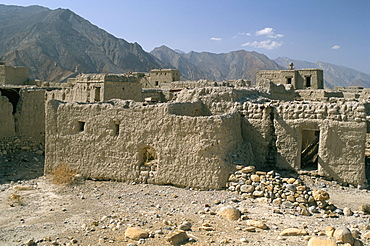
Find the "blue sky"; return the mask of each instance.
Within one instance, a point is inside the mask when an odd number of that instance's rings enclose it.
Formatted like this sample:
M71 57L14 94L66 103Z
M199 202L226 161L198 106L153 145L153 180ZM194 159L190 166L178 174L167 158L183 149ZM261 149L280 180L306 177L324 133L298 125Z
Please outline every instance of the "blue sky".
M62 8L67 8L117 37L122 38L130 42L137 42L148 52L157 47L164 45L187 52L192 51L202 52L223 53L242 49L262 53L273 59L280 56L313 62L321 61L344 66L365 72L370 74L370 0L213 0L108 0L104 1L92 0L4 0L1 4L26 6L33 5L41 5L51 9Z

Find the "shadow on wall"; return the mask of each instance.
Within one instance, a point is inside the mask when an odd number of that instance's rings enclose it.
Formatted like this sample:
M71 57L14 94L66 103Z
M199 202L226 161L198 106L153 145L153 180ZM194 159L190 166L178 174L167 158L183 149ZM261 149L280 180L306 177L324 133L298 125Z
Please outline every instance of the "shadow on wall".
M12 114L14 115L16 112L17 105L20 97L19 94L19 89L0 89L1 95L7 97L10 102L12 105L13 106L13 110Z
M182 116L189 116L193 117L200 116L208 116L212 115L212 114L208 107L200 101L196 101L198 102L184 102L172 103L168 105L168 113L171 114Z

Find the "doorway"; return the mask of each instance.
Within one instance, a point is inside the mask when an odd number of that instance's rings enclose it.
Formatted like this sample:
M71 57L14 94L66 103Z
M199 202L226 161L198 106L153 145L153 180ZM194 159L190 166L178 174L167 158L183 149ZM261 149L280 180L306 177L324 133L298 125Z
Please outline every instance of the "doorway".
M301 169L304 170L317 170L318 168L318 158L320 134L320 130L303 130L302 132L301 155Z

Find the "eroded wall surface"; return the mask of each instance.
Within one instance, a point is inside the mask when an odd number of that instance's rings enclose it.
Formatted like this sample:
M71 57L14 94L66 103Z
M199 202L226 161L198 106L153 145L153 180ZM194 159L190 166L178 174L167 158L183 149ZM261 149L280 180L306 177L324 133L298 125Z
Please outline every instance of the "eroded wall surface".
M236 112L222 115L204 116L188 116L189 111L183 112L181 108L167 104L160 104L145 106L141 104L127 101L115 100L109 103L91 104L63 103L52 99L47 105L46 128L46 150L45 173L51 173L59 165L63 163L76 170L87 178L106 179L164 184L191 187L222 188L225 184L230 173L233 169L231 154L242 144L240 121L240 115ZM144 160L146 149L152 150L157 158ZM194 110L199 107L195 103Z
M149 105L132 101L114 100L104 103L68 103L52 100L47 104L46 131L46 159L45 172L50 173L59 165L64 163L75 169L87 178L108 179L194 187L217 188L223 187L230 172L236 164L253 165L260 169L272 169L301 170L306 168L302 157L304 150L317 136L316 171L321 175L331 177L338 181L354 184L364 184L365 178L366 106L360 102L344 100L304 101L280 101L269 99L269 92L254 89L217 87L208 87L189 90L183 90L175 94L172 102ZM288 98L294 94L289 92Z
M0 139L3 138L13 136L15 135L15 125L14 118L12 113L13 111L13 107L11 103L9 102L8 98L4 96L0 96Z
M45 123L45 91L41 89L31 89L27 90L20 90L20 99L17 105L15 116L16 121L15 122L16 134L19 136L32 137L36 142L40 143L44 143Z
M2 92L9 96L0 96L0 155L5 154L19 150L25 150L42 149L44 144L45 120L45 90L25 89L27 88L19 89L6 89L2 88ZM8 97L14 97L12 98L14 105L10 102ZM6 90L11 90L12 94L6 93Z
M353 184L362 184L365 180L365 155L366 119L365 108L363 104L357 102L327 103L310 103L288 102L277 106L274 116L274 126L276 138L277 159L276 162L277 168L301 170L302 132L305 130L311 130L319 132L318 170L319 174L330 177L341 182L345 182Z

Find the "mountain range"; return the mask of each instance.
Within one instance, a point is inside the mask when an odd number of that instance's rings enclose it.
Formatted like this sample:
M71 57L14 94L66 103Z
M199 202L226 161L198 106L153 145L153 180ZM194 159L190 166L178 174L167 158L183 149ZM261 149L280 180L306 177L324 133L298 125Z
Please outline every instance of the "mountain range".
M285 58L279 58L272 60L263 54L241 50L218 54L207 52L192 52L187 53L164 46L156 48L149 53L143 50L139 43L129 43L123 39L117 38L67 9L61 9L51 10L45 7L35 6L24 7L4 5L0 4L0 60L5 61L8 65L27 66L31 77L45 81L60 82L79 73L103 73L148 72L154 68L174 68L180 71L182 80L196 80L203 79L219 81L239 79L247 79L255 83L255 75L257 70L286 69L290 61L294 63L296 69L307 68L319 68L324 70L324 80L327 87L356 85L355 86L370 87L370 75L353 69L322 62L313 63Z
M138 43L129 43L123 39L119 39L94 25L67 9L60 9L52 10L38 6L23 7L0 5L0 59L10 65L27 66L30 72L30 76L42 80L59 81L77 73L98 73L102 72L119 73L130 71L147 71L161 66L153 56L144 51Z

